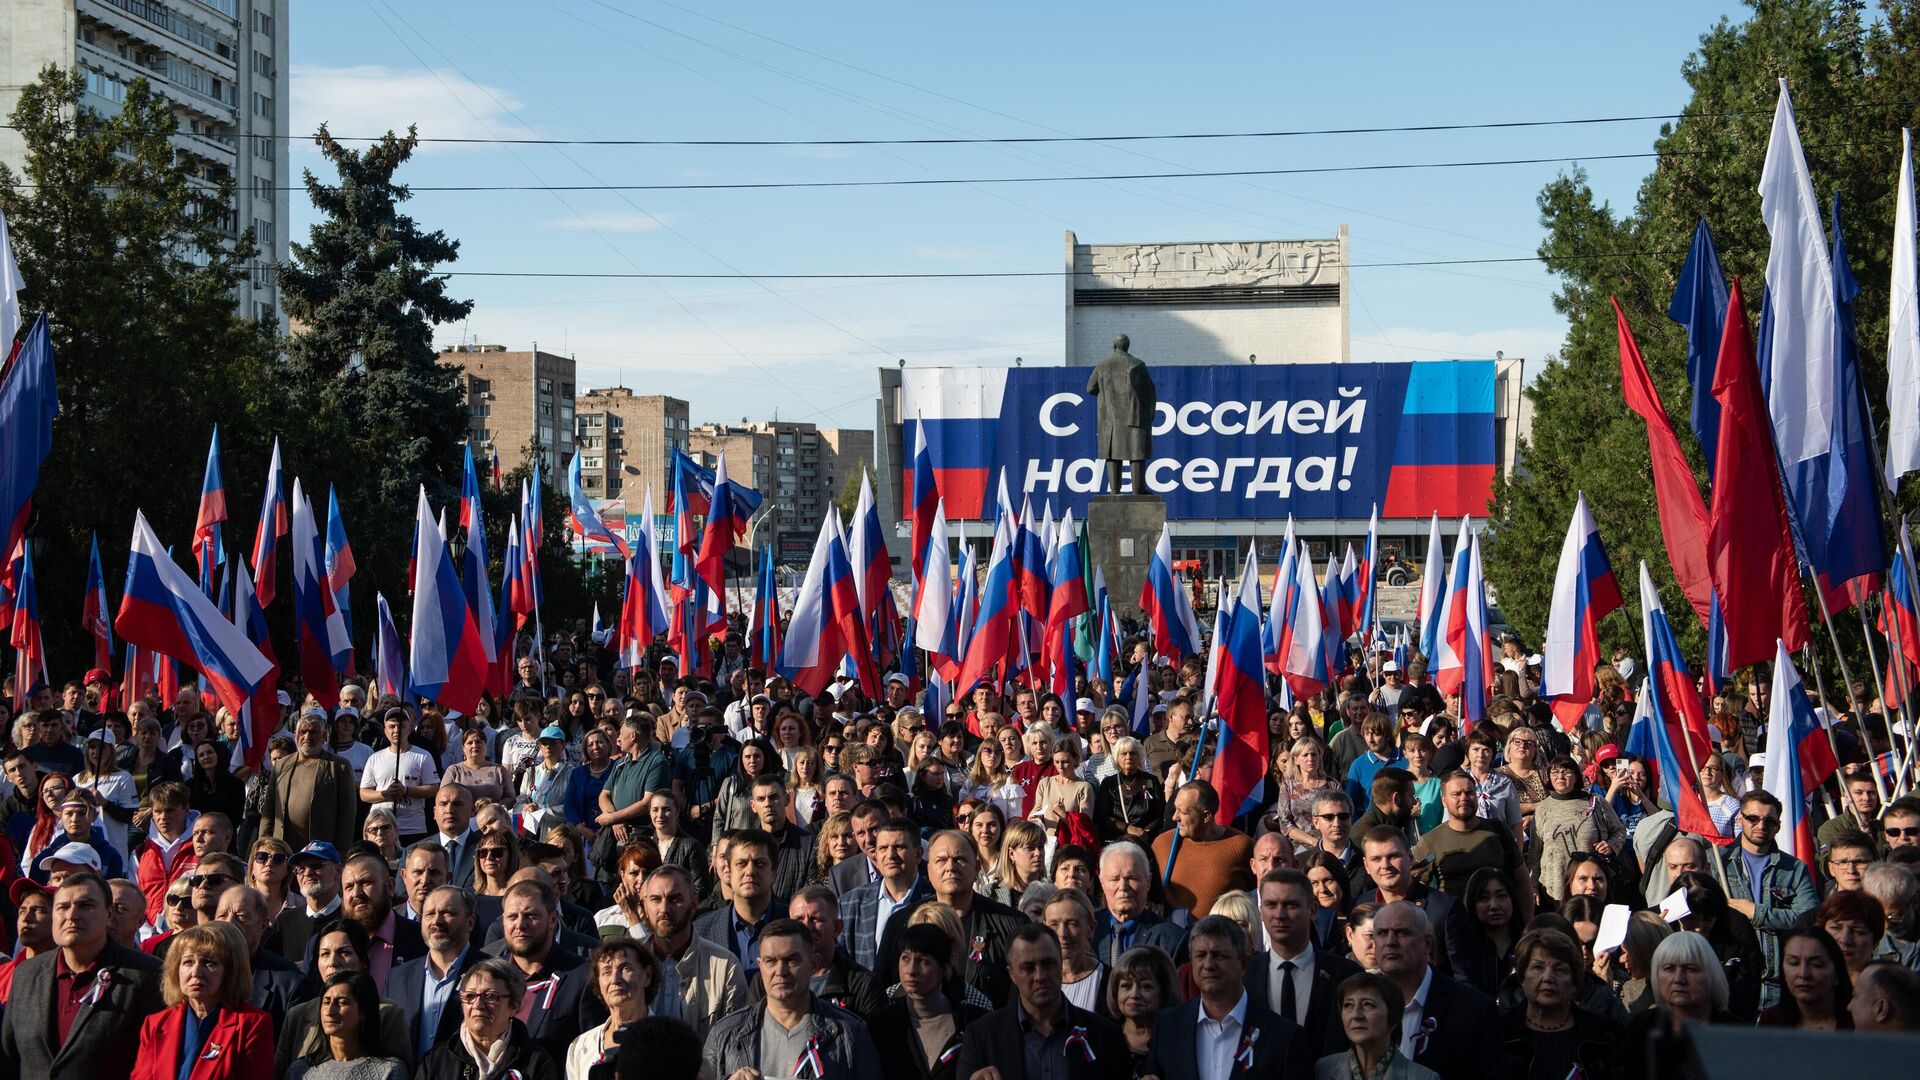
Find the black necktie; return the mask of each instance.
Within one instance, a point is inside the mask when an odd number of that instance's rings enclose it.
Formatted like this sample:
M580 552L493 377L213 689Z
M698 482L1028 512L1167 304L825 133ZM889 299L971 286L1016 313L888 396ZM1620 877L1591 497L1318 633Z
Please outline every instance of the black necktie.
M1297 1021L1296 999L1294 977L1295 964L1291 961L1283 961L1281 965L1282 976L1281 987L1281 1016L1290 1021Z

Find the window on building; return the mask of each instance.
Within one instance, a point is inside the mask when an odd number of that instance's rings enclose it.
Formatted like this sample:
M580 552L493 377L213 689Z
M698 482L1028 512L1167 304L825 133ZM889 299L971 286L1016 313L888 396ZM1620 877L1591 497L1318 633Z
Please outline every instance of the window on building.
M586 470L596 470L604 468L604 458L598 455L590 456L583 455L582 460L582 468Z
M538 380L538 389L540 394L545 395L552 395L554 388L553 380L543 378Z
M275 160L276 155L275 144L276 140L268 138L257 138L249 140L252 145L253 155L264 160Z
M490 416L491 408L490 402L483 399L469 403L470 415L477 418Z
M575 396L573 383L561 383L560 396L570 400Z
M272 57L255 49L253 53L253 69L256 74L268 78L275 77L275 65Z
M252 232L256 244L270 251L273 243L273 231L271 223L263 219L255 218L253 222Z
M254 115L270 119L274 116L274 108L273 97L257 92L253 94Z
M622 479L616 476L609 479L607 485L607 491L608 497L618 496L622 489Z
M274 31L273 17L270 13L255 11L253 15L253 28L255 32L271 36ZM210 5L227 12L230 16L237 17L237 6L234 0L212 0ZM210 0L200 0L205 4Z
M476 397L492 393L490 380L469 376L469 394Z

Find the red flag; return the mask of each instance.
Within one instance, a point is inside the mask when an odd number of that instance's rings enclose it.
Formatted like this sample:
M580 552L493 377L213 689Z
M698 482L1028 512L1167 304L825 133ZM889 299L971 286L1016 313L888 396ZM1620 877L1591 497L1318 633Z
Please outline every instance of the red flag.
M1669 558L1677 580L1704 627L1708 622L1713 584L1708 548L1709 520L1698 486L1616 297L1612 302L1616 313L1623 393L1626 404L1646 422L1658 512Z
M1711 390L1721 409L1710 519L1709 552L1726 630L1726 665L1729 670L1769 659L1777 652L1776 637L1790 653L1806 645L1809 631L1770 422L1736 276L1732 286Z

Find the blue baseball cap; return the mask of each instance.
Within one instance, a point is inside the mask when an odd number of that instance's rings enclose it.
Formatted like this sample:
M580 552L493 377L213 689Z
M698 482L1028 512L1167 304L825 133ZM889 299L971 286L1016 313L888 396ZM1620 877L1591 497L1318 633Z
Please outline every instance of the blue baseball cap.
M296 863L308 859L326 862L338 865L343 861L334 845L324 841L313 841L304 846L300 851L293 856L291 862Z
M540 731L538 738L541 742L550 740L564 742L569 738L565 732L559 725L548 725Z

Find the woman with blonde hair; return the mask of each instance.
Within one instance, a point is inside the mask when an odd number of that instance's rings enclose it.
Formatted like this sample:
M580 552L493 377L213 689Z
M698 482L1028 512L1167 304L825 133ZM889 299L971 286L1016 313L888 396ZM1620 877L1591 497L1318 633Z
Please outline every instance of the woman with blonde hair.
M821 821L816 832L814 867L808 877L808 884L829 884L832 868L859 851L852 830L852 816L850 812L840 810Z
M789 820L801 827L811 829L824 811L824 790L825 782L820 748L810 744L793 748L787 779Z
M1737 837L1740 799L1732 790L1732 773L1726 758L1721 752L1712 751L1699 761L1699 778L1707 811L1722 837Z
M392 811L386 807L375 807L369 811L362 827L364 840L377 846L382 858L388 864L390 871L397 874L399 865L402 858L397 821Z
M1047 834L1040 825L1030 820L1019 820L1007 826L995 874L996 881L994 898L999 899L998 890L1004 890L1006 898L1002 902L1014 907L1029 884L1047 881L1046 864Z
M1313 802L1323 791L1340 789L1328 770L1328 749L1325 743L1315 737L1301 737L1289 746L1286 754L1276 760L1274 776L1277 798L1272 810L1262 818L1261 825L1266 832L1281 832L1298 847L1310 848L1319 845L1319 837L1313 826Z
M480 831L475 843L474 854L473 890L478 896L503 898L510 879L522 866L520 843L515 834L505 828L491 827Z
M283 910L297 906L305 910L305 900L292 885L291 866L292 849L286 842L274 837L256 838L249 846L246 873L248 886L258 890L266 899L270 917L277 917Z
M996 805L1002 819L1017 811L1024 800L1024 790L1012 781L1004 747L995 738L982 741L975 753L973 762L967 777L958 794L961 799L973 798Z
M216 921L186 929L170 939L162 970L162 996L167 1008L146 1017L140 1030L140 1049L131 1080L173 1080L190 1071L194 1080L265 1080L272 1076L275 1047L273 1021L267 1012L249 1003L253 979L246 940L236 925Z

